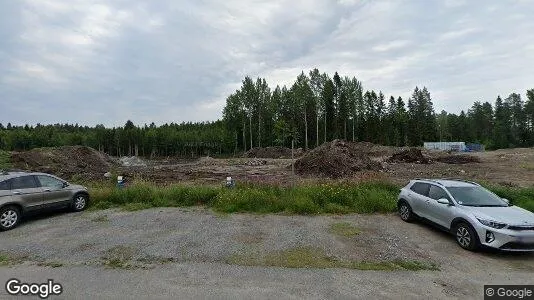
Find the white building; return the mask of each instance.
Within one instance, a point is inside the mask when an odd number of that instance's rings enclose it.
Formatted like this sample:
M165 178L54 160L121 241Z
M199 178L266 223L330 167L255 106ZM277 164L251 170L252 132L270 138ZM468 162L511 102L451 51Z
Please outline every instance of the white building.
M466 150L466 146L465 142L424 142L424 148L427 149L433 150L452 151L462 151L462 152Z

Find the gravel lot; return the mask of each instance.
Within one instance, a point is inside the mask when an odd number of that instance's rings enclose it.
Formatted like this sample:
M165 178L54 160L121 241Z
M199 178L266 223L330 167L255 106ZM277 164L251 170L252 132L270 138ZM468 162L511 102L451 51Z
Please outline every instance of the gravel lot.
M27 282L45 282L49 277L63 284L65 292L60 298L73 299L84 290L95 298L160 298L348 298L369 297L392 298L481 298L483 284L534 284L534 254L514 254L486 251L475 253L464 251L456 245L452 237L426 225L404 223L394 215L297 216L240 214L222 215L203 208L161 208L132 212L116 210L76 213L63 213L31 218L14 230L0 233L0 256L8 257L7 266L0 266L0 280L2 284L9 278L16 277ZM298 268L268 267L249 262L250 266L235 264L251 257L262 257L293 249L309 249L333 259L347 261L384 262L393 261L415 261L438 265L440 271L369 271L341 268ZM344 236L331 231L331 225L340 223L349 224L360 231L358 235ZM2 288L0 298L7 298L6 291Z

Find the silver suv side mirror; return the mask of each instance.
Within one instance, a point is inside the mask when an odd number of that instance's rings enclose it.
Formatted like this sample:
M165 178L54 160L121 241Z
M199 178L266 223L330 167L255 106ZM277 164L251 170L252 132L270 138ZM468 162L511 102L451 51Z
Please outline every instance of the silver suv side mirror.
M442 198L436 201L440 204L449 205L450 205L450 201L448 199Z
M504 201L509 205L510 205L510 201L508 199L502 198L503 202Z

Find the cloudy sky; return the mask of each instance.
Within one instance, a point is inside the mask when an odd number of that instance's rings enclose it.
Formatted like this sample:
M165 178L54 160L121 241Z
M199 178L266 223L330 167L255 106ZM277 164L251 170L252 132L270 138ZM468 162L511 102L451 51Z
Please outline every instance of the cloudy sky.
M299 73L316 67L323 72L355 76L363 82L365 89L383 90L383 94L408 97L415 86L427 86L433 97L436 110L458 111L467 108L476 100L493 102L497 96L517 92L523 94L534 85L534 2L527 0L457 0L451 1L403 0L366 1L362 0L272 0L268 1L210 0L185 1L167 0L5 0L0 3L0 123L24 124L67 122L91 125L102 123L108 126L123 125L129 118L137 124L213 120L220 119L226 96L239 87L244 75L265 77L271 86L291 84Z

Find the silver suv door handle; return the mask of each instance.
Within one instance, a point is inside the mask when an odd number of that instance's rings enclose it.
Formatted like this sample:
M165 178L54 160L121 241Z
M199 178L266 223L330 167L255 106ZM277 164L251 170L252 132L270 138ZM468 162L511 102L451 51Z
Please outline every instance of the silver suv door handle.
M48 189L44 189L45 192L50 192L52 190Z
M22 193L19 191L13 191L13 194L19 195Z

